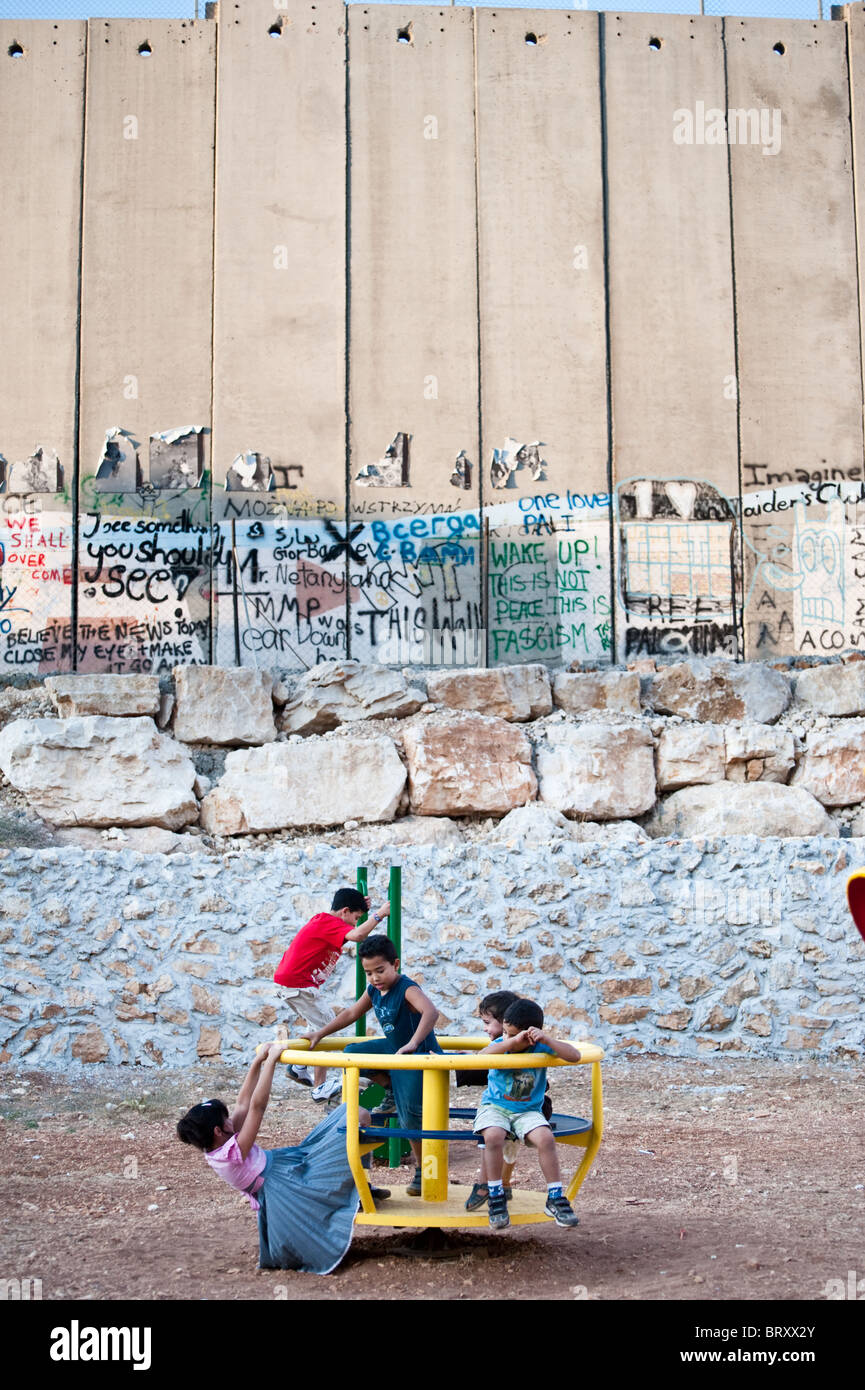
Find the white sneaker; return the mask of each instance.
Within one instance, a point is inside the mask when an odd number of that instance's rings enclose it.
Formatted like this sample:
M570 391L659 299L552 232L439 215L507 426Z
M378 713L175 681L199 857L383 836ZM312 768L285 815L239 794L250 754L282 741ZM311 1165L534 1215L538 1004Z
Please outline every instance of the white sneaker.
M342 1087L342 1078L340 1074L337 1074L332 1077L325 1080L321 1085L313 1087L311 1094L313 1100L321 1102L325 1101L336 1095L341 1093Z
M294 1065L290 1065L287 1070L287 1074L290 1079L295 1081L304 1086L311 1087L313 1084L312 1072L306 1067Z

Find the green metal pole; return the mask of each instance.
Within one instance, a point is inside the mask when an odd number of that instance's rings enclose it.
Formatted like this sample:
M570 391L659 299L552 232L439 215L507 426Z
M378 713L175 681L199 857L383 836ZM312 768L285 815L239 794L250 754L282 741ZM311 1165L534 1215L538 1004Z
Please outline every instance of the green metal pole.
M388 934L395 947L397 956L401 958L401 867L392 866L390 870L388 899L390 906Z
M385 1093L380 1086L374 1084L366 1087L360 1097L361 1103L370 1107L377 1105ZM366 991L366 978L359 953L356 962L356 1000ZM357 888L365 897L368 893L368 869L359 867L357 871ZM389 1141L373 1151L372 1158L383 1162L394 1145L394 1141ZM366 1015L362 1015L356 1022L356 1036L366 1037ZM365 914L361 921L368 920Z
M359 952L356 959L356 999L359 999L366 989L366 978ZM366 867L358 867L357 872L357 890L367 897L367 884L368 872ZM356 1036L366 1036L366 1016L362 1015L356 1022ZM366 921L366 913L360 920Z
M395 948L397 957L401 959L401 867L390 866L388 898L390 906L388 922L388 935ZM400 1167L401 1157L408 1148L407 1141L391 1138L388 1142L388 1166L392 1169ZM399 1122L391 1122L391 1128Z

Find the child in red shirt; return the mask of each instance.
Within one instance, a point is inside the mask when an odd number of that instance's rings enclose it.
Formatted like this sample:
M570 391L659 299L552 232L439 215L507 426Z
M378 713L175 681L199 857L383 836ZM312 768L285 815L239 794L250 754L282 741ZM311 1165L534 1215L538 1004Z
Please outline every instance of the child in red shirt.
M318 913L300 929L285 953L273 976L288 1007L288 1024L294 1018L302 1019L316 1031L329 1025L334 1017L332 1009L321 1003L318 991L335 969L345 941L361 941L377 928L389 914L390 904L386 903L359 926L360 919L369 911L370 901L354 888L342 888L335 893L329 913ZM302 1084L312 1086L312 1099L324 1102L341 1089L341 1073L332 1071L328 1081L326 1068L316 1067L312 1077L307 1067L288 1067L289 1076Z

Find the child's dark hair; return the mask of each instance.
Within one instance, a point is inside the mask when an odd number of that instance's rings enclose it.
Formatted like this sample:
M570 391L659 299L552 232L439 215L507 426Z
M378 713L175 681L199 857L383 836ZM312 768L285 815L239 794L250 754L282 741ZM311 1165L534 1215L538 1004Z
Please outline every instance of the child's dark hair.
M347 908L353 912L358 911L366 913L367 909L365 897L357 890L353 888L340 888L334 895L331 906L331 911L335 913Z
M481 1000L478 1011L480 1015L487 1014L499 1022L503 1022L507 1009L521 997L509 990L500 990L487 995Z
M502 1022L509 1024L521 1030L532 1027L539 1028L543 1027L544 1015L541 1006L534 1001L524 998L519 998L505 1010Z
M215 1129L222 1128L229 1114L228 1107L220 1100L216 1099L196 1104L178 1121L176 1129L177 1135L184 1143L192 1145L202 1150L208 1150L212 1144Z
M362 959L379 956L391 963L395 963L397 959L397 953L393 942L386 936L382 934L368 936L358 944L358 956Z

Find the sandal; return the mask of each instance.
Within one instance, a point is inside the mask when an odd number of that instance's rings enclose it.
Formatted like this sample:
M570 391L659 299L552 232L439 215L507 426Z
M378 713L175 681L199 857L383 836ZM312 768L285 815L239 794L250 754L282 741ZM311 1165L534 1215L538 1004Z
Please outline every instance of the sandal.
M465 1202L465 1210L472 1211L479 1209L488 1202L489 1192L487 1184L483 1183L474 1183L470 1193Z
M475 1183L465 1203L465 1210L470 1211L476 1210L487 1203L489 1195L488 1186L484 1183ZM512 1199L513 1193L511 1187L503 1187L504 1195L507 1202Z

